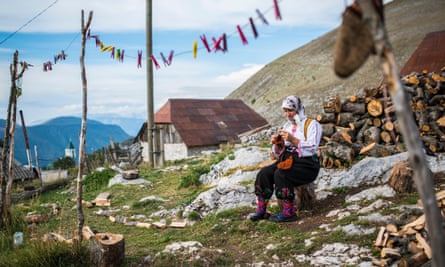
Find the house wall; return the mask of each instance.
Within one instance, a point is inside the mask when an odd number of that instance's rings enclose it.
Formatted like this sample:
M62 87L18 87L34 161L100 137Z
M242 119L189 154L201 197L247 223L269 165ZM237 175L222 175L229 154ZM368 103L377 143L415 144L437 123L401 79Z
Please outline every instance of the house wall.
M157 127L160 128L162 147L164 155L164 159L167 161L171 161L183 159L189 157L201 155L204 152L217 150L220 147L216 146L207 146L193 147L189 148L184 144L182 139L172 124L157 124ZM142 149L139 148L142 158L143 162L149 162L148 148L148 144L146 140L145 134L142 134L139 140L140 145Z
M41 173L42 181L45 183L54 182L62 179L66 179L68 176L68 171L66 170L43 170L45 171L41 171Z
M179 143L177 144L164 144L164 156L165 160L170 161L176 160L183 159L187 157L188 150L185 144L183 143Z

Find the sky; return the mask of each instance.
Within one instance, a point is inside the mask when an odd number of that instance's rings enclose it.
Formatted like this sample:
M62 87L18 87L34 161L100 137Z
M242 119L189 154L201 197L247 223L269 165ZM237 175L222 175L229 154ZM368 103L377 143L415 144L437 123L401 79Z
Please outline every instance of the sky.
M277 0L281 20L277 18L274 0L152 0L152 54L161 68L153 67L153 107L147 106L147 61L152 64L151 56L146 54L146 0L41 0L37 1L21 0L10 1L0 0L0 6L7 7L0 10L0 116L5 120L11 85L10 68L15 50L19 52L19 60L32 65L26 70L20 83L22 94L18 99L17 109L22 110L27 125L37 124L58 116L82 116L82 87L80 61L81 45L81 13L83 9L86 21L91 10L93 14L89 36L96 36L105 46L115 46L115 57L118 49L124 50L124 57L121 61L111 57L111 51L101 51L92 37L86 41L85 62L87 82L87 118L109 117L146 120L150 108L155 112L170 98L223 99L268 63L340 26L342 13L351 0L327 0L321 1ZM218 39L225 33L227 37L227 51L207 51L200 37L205 37L212 49L213 45L212 38ZM59 60L54 64L54 57L63 51L66 55L65 60ZM167 60L172 50L173 54L170 64L164 64L161 52ZM259 37L254 37L249 18L253 21ZM52 70L44 71L44 62L52 62ZM193 44L196 40L198 46L196 59L193 54ZM247 43L242 42L237 25L245 36ZM138 68L138 51L142 51L141 64ZM263 22L257 11L266 19L267 25Z

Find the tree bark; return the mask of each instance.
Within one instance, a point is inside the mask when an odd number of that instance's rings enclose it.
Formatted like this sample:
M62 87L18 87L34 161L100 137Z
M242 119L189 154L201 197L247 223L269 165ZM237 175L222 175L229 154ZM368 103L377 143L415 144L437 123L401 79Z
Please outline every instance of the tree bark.
M14 163L14 140L13 142L15 128L17 99L17 89L16 80L21 79L26 68L24 66L18 74L18 62L19 52L15 51L13 60L13 64L10 65L11 83L10 98L9 98L6 122L4 134L3 147L0 164L0 228L3 229L9 225L11 221L10 198L10 194L14 177L13 173ZM8 180L6 180L6 171L8 174ZM6 165L9 168L6 170Z
M92 265L99 267L116 267L123 266L125 257L125 241L124 236L120 234L102 233L98 233L91 238L92 242L90 248L91 253L92 257Z

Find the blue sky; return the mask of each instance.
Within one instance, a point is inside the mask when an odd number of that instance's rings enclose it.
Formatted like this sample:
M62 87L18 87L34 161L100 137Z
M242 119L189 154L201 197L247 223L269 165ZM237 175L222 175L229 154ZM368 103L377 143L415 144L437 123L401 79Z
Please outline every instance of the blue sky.
M111 59L110 52L101 52L95 45L94 39L87 40L86 59L86 69L88 84L88 118L109 117L147 119L146 61L145 44L145 0L129 0L125 1L109 0L41 0L37 1L21 0L10 1L0 0L1 6L6 7L0 10L0 114L6 114L10 88L9 69L15 49L19 51L19 60L35 65L25 72L22 82L23 95L18 99L18 108L22 109L28 126L59 116L80 116L82 111L82 88L79 63L81 39L80 34L81 10L85 10L85 18L89 11L94 11L90 34L97 35L104 45L110 45L125 50L124 62ZM339 0L311 1L295 0L277 0L282 19L276 20L273 0L153 0L153 53L162 68L153 70L154 86L154 111L158 109L170 98L224 98L266 64L322 35L340 25L343 9L353 1ZM228 52L206 52L200 38L204 34L210 43L212 37L219 38L224 32L228 35ZM52 71L43 72L43 63L50 60L63 49L68 57L54 65ZM170 66L164 66L160 54L168 55L172 49L175 53ZM243 45L237 31L237 25L241 26L249 44ZM251 16L260 35L255 40L249 23ZM143 50L142 68L137 68L137 50ZM193 58L192 49L193 41L198 41L199 47L197 58ZM265 16L269 24L263 24L257 14L256 8Z

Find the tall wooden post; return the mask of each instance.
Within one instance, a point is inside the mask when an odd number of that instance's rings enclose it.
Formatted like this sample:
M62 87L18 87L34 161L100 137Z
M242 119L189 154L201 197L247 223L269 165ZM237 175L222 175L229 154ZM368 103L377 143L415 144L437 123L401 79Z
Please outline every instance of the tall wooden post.
M78 221L77 238L79 241L79 245L82 240L82 230L84 222L84 216L82 208L82 199L83 201L82 192L82 187L83 175L86 165L85 141L86 137L87 113L87 82L85 66L85 56L86 36L92 20L93 13L94 12L90 11L88 20L85 24L84 16L84 12L82 9L81 14L81 29L82 41L80 60L81 71L82 87L82 116L81 129L79 139L79 151L77 183L77 203Z
M148 112L147 121L147 134L148 156L148 160L151 166L155 168L154 151L154 144L155 136L156 132L154 128L154 108L153 85L153 67L151 62L150 57L152 53L152 0L146 0L146 65L147 87L147 108Z
M29 142L26 127L24 118L22 110L19 111L20 114L22 126L23 133L25 142L27 158L28 162L28 167L31 171L32 169L32 160L31 156Z

